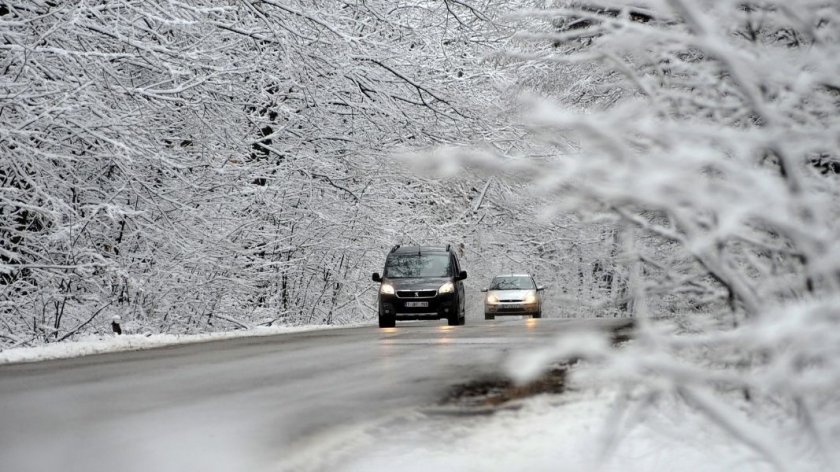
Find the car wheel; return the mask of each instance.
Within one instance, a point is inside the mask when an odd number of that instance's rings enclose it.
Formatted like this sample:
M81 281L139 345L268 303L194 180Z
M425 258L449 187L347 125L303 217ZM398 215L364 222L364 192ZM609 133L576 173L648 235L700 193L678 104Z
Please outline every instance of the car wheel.
M459 318L459 325L465 325L466 320L465 311L461 311L461 314Z
M447 319L449 327L450 326L456 326L460 324L460 316L456 313L452 313Z
M541 312L542 311L539 311L532 315L532 318L540 318L542 317Z
M395 317L391 316L385 316L379 315L379 327L382 328L390 328L395 327Z
M495 315L491 314L485 313L485 320L493 320L495 319Z

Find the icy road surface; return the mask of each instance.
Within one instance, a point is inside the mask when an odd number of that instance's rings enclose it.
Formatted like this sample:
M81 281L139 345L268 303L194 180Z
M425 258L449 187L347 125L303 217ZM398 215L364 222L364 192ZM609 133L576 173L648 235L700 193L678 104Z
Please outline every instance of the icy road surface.
M0 366L0 459L4 470L20 472L53 470L72 471L279 471L306 439L410 409L436 403L451 385L497 370L509 350L539 345L561 331L606 324L597 320L524 320L514 319L449 327L438 322L406 323L386 330L372 327L316 331L182 345L144 351L107 354L72 359Z

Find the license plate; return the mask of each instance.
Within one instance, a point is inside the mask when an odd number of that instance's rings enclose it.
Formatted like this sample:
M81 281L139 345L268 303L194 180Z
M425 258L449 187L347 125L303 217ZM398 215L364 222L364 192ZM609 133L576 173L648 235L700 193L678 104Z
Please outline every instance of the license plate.
M522 309L522 305L520 304L506 304L508 305L504 305L503 308L509 310L518 310Z
M428 302L426 301L408 301L410 302L405 302L405 307L409 308L413 308L428 307Z

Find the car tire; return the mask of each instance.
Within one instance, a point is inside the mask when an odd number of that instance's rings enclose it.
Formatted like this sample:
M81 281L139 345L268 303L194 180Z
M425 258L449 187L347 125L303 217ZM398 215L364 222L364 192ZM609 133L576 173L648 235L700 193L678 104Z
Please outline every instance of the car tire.
M495 319L495 315L491 314L489 314L485 313L485 320L493 320Z
M464 324L465 326L466 319L465 312L466 311L462 310L459 319L459 325L463 326Z
M541 318L542 316L541 311L539 311L532 315L532 318Z
M459 314L455 313L454 313L447 318L448 325L451 326L458 326L460 323L460 318Z
M395 327L395 317L391 316L385 316L379 315L379 327L382 328L391 328Z

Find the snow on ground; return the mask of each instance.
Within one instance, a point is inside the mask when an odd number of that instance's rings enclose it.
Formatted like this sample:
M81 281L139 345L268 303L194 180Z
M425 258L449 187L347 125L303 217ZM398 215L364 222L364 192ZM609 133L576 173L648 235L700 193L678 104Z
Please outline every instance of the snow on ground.
M294 470L358 472L393 471L420 472L429 471L593 471L616 472L689 470L694 471L769 471L773 468L746 447L735 441L697 414L674 403L649 412L637 422L618 432L619 441L603 455L605 439L614 428L611 420L615 393L607 390L570 391L559 396L544 395L521 402L520 408L503 410L491 415L461 416L433 411L403 414L388 421L312 438L300 447L296 456L283 460L279 470Z
M93 335L80 337L78 341L71 341L48 344L40 346L13 348L0 351L0 364L38 361L69 358L95 354L148 349L179 344L195 343L243 337L262 336L269 336L286 333L351 327L356 325L333 326L329 325L304 325L306 326L284 327L277 326L267 327L259 327L248 330L182 335L171 334L133 335Z

